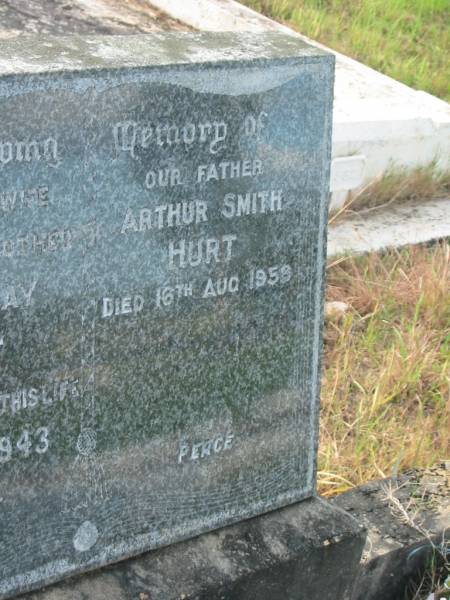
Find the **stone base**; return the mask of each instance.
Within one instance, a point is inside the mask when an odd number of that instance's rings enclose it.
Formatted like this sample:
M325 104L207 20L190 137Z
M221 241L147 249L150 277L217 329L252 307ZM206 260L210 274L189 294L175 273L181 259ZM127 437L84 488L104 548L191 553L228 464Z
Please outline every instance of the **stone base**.
M365 530L347 513L318 498L313 498L297 504L161 549L98 571L64 581L48 588L25 596L26 600L258 600L338 600L347 598L358 571L360 559L365 540Z

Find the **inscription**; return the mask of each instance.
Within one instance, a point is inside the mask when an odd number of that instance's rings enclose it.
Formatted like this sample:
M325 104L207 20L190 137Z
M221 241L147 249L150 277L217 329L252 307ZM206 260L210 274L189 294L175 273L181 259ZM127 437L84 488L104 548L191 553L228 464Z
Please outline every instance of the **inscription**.
M116 152L125 152L136 159L136 149L146 150L154 145L162 147L182 145L189 147L195 143L206 144L210 153L215 154L225 147L223 143L227 137L228 127L224 121L208 121L196 123L189 123L181 126L172 123L140 124L134 121L118 122L113 128L113 134Z
M207 206L204 201L195 200L159 205L153 208L145 208L135 211L128 209L120 230L122 234L133 232L142 232L154 229L159 229L177 227L184 225L198 224L207 221Z
M102 318L106 318L114 316L136 314L142 311L144 304L144 298L138 294L133 296L127 296L119 298L112 298L106 297L102 299L102 309L101 314Z
M0 241L0 256L7 258L18 256L26 256L28 255L49 253L67 249L71 247L73 238L73 232L68 229L62 229L39 233L32 233L12 239L8 239Z
M120 228L120 234L126 234L186 226L208 222L208 206L206 202L201 200L192 200L159 205L152 208L128 209ZM229 193L225 195L221 209L222 216L228 219L252 215L281 212L283 208L283 190L263 190L238 194Z
M164 306L168 306L172 305L175 301L180 299L184 297L189 297L193 295L193 287L191 282L186 284L179 284L172 287L168 286L162 288L158 288L156 295L156 303L158 307Z
M238 276L232 276L230 277L226 277L215 280L213 278L209 278L203 292L202 296L203 298L212 297L222 296L228 293L233 294L239 292L239 280Z
M237 236L233 234L229 234L216 238L207 238L203 237L197 240L190 240L170 241L168 250L169 264L171 268L177 267L182 268L189 266L193 267L198 266L203 263L208 264L222 262L229 262L232 256L233 244L237 241Z
M40 387L32 387L22 388L9 392L0 392L0 417L9 414L14 415L22 411L35 408L39 405L46 406L69 399L73 400L80 397L80 392L78 388L78 380L72 380L68 379L54 382Z
M292 268L288 265L276 266L278 265L267 268L259 268L250 270L249 285L250 289L261 288L267 285L272 286L279 284L286 284L292 279Z
M225 195L222 210L222 215L227 219L237 217L260 214L281 212L283 210L282 201L283 194L281 190L268 191L264 190L263 191L240 194L229 193Z
M199 122L190 122L182 125L174 123L139 123L133 120L117 122L112 128L113 137L115 149L118 154L124 152L136 159L136 150L145 150L154 145L161 147L167 147L183 145L187 148L195 144L205 145L211 154L216 154L226 148L225 142L229 132L229 125L224 120L215 120ZM245 136L258 138L267 125L268 114L264 111L255 115L249 114L244 119L242 131ZM147 184L150 188L157 184L161 175L167 183L158 183L158 185L177 185L181 183L180 172L168 170L160 170L157 174L153 171L149 172ZM219 167L221 171L228 168L225 162ZM224 174L216 178L227 178ZM253 176L258 173L253 172Z
M49 206L49 190L48 186L38 186L38 187L26 189L0 192L0 216L10 213L20 208L45 207Z
M0 287L0 311L4 311L12 308L27 307L31 305L32 301L32 296L36 287L37 282L36 280L27 285L13 285Z
M9 258L30 256L64 252L76 245L80 245L86 249L94 247L100 239L102 234L101 226L93 221L72 229L64 228L41 232L28 232L14 238L0 240L0 257Z
M23 430L17 440L14 440L10 437L0 437L0 465L9 462L13 457L14 453L16 453L20 456L27 458L34 452L38 454L45 454L49 448L49 431L48 427L40 427L32 432L26 429Z
M231 449L233 445L234 435L230 431L228 433L198 442L183 441L179 444L178 455L178 464L182 464L188 462L194 462L222 453Z
M158 287L154 296L154 303L158 309L168 307L185 298L204 299L239 293L241 289L254 290L269 286L283 286L291 281L293 274L292 266L286 264L263 267L251 268L242 279L236 274L216 278L211 276L205 282L197 284L193 281ZM146 305L143 291L138 294L130 294L120 297L103 297L100 301L101 311L101 317L106 318L131 315L135 315L141 312ZM153 306L152 300L149 306Z
M262 111L256 115L250 114L247 115L244 121L244 132L246 136L253 137L259 137L263 130L266 128L268 120L268 114L264 111Z
M244 159L246 160L227 161L223 161L219 163L200 164L197 168L197 174L196 179L198 183L204 182L208 182L211 180L219 180L240 178L247 177L255 177L263 173L263 166L261 160L257 159Z
M173 187L184 183L180 169L176 168L163 168L156 171L152 170L148 171L145 178L145 187L148 189L152 189L155 187Z
M55 138L51 137L44 140L1 141L0 142L0 163L2 166L13 162L21 163L25 162L28 163L40 161L44 161L56 165L60 160L58 154L58 143Z

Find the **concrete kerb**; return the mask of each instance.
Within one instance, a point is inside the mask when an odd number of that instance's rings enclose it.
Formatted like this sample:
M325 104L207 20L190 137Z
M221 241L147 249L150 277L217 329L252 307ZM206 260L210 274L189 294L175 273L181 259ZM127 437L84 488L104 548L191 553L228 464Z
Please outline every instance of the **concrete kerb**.
M423 202L415 200L382 208L358 212L336 223L329 226L327 253L329 257L350 253L356 254L383 250L391 246L399 247L411 244L417 244L450 237L450 198L428 200Z
M347 511L366 527L368 535L359 573L351 600L397 600L405 597L407 588L412 598L415 589L424 578L426 571L431 571L434 564L435 573L450 549L450 463L447 461L426 469L419 469L385 480L369 482L334 498L330 503Z

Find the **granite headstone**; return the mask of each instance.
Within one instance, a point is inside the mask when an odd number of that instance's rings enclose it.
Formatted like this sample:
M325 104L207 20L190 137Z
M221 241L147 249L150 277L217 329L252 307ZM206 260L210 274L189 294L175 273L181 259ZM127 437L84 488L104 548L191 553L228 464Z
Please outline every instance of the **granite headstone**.
M324 257L330 151L334 57L293 38L272 34L162 34L121 37L24 38L0 43L0 598L154 548L306 498L314 493Z

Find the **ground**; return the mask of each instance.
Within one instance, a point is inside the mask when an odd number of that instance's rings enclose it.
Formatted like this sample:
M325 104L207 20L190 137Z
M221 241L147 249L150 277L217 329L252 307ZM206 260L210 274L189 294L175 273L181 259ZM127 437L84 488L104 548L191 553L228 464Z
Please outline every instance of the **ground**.
M370 480L388 476L412 467L428 466L450 456L450 247L447 241L431 246L411 247L379 254L335 259L328 267L327 301L337 303L335 312L330 310L325 329L324 370L321 399L321 437L319 449L319 491L325 495L333 495Z

